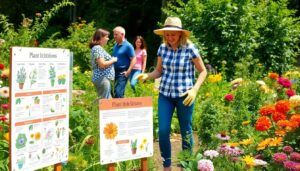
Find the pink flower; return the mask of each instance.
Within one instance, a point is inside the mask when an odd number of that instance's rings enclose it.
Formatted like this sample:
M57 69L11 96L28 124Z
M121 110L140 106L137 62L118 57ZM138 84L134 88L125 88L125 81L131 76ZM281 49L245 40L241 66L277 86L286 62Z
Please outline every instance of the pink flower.
M9 104L1 104L1 108L5 110L7 110L9 108Z
M202 159L198 161L198 170L201 171L214 171L214 169L213 162L210 160L204 159Z
M280 77L280 79L279 77L277 81L278 83L279 84L286 88L290 88L292 86L292 82L288 79L283 77Z
M300 153L294 152L293 151L290 155L290 159L294 161L300 161Z
M276 153L273 155L273 159L276 163L281 164L285 161L289 160L288 159L287 155L284 153Z
M230 135L229 137L226 133L220 133L216 135L217 138L221 140L224 140L225 141L230 139Z
M286 93L288 96L289 97L296 95L296 93L293 89L290 89L286 90Z
M233 100L234 98L235 97L231 94L227 94L224 98L225 100L229 102Z
M5 68L4 64L0 63L0 70L4 70Z
M289 153L293 152L293 148L290 146L284 146L283 149L284 152Z
M283 162L284 168L286 168L288 170L293 170L295 168L296 164L295 162L287 160L288 161Z

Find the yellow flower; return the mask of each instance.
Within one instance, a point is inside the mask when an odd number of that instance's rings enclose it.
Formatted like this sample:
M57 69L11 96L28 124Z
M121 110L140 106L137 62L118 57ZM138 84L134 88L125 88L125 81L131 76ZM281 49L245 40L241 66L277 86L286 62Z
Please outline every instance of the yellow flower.
M222 79L221 73L217 74L209 75L208 77L208 81L212 83L215 83L221 81Z
M247 125L251 122L249 121L244 121L243 120L242 125Z
M37 140L40 140L41 136L41 133L40 132L36 132L34 137L36 141Z
M247 166L252 167L256 164L254 162L255 158L250 156L251 155L247 155L243 157L243 161L245 162Z
M9 69L4 69L2 72L1 77L3 78L4 77L8 78L10 73Z
M271 138L268 138L260 142L257 146L257 150L264 150L269 144L272 140Z
M244 139L239 143L246 146L252 144L253 143L253 139Z
M211 93L207 92L205 95L206 97L210 97L211 95Z
M295 106L300 106L300 95L295 95L291 97L290 98L289 100L292 105L292 106L297 107Z
M144 144L140 144L140 148L139 146L140 150L142 150L144 149Z
M144 144L148 143L147 142L147 138L144 138L142 142Z
M236 147L240 144L238 143L234 142L230 142L226 144L229 146L232 147Z
M237 134L239 132L235 129L232 129L231 132L233 134Z
M271 143L270 141L269 146L277 146L281 145L283 140L282 137L274 137L276 138L272 138Z
M116 124L112 122L107 124L106 125L103 132L105 136L106 139L113 139L117 136L118 132L118 128Z
M6 141L9 141L10 137L10 136L9 132L8 132L4 134L4 137Z

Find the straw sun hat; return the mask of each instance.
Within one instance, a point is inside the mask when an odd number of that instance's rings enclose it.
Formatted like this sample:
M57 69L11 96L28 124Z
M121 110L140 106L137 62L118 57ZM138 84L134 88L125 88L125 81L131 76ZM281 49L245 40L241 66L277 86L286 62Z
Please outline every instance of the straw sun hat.
M188 38L190 34L190 31L182 29L182 23L180 19L181 18L175 17L168 17L165 21L164 26L163 28L154 30L154 33L158 35L162 36L164 35L164 31L182 31Z

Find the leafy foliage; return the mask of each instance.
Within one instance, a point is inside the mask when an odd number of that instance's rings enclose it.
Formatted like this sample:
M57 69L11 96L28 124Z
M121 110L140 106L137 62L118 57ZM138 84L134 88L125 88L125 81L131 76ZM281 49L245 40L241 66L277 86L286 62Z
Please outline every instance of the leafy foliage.
M288 0L272 1L255 1L245 0L241 1L229 0L210 0L206 1L192 0L185 4L178 0L176 5L170 4L163 11L168 16L178 16L181 18L185 28L192 31L196 41L202 43L197 43L204 52L202 55L207 62L219 68L222 66L221 61L227 60L226 68L231 68L242 59L249 56L254 59L256 59L265 66L267 71L273 71L281 74L281 73L294 67L296 57L299 51L299 46L300 31L299 18L294 17L295 11L287 9ZM228 70L227 74L231 78L234 72L233 70Z

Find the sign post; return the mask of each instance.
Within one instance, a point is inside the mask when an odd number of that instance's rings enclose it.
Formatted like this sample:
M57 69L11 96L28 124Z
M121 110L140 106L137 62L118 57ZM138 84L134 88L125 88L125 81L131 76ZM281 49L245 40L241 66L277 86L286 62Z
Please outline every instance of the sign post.
M108 164L108 171L114 171L114 163L122 161L132 160L137 159L141 159L141 166L143 171L147 171L147 157L153 156L153 116L152 97L139 97L135 98L106 99L101 99L99 103L99 107L100 133L100 164Z
M10 171L35 170L48 166L54 165L54 171L61 171L62 167L61 162L68 160L69 128L69 104L70 84L69 80L70 70L70 51L66 49L34 48L20 47L11 47L11 57L10 66L11 70L10 79L10 138Z

